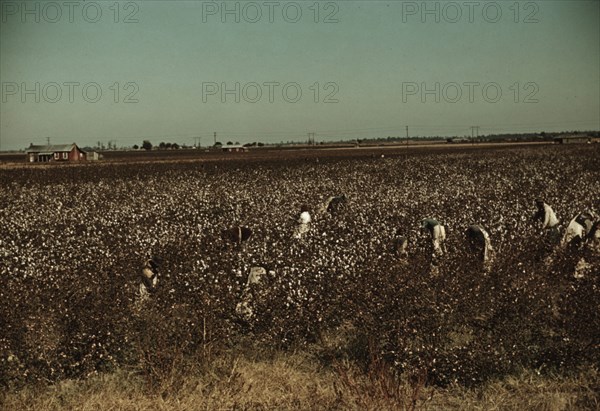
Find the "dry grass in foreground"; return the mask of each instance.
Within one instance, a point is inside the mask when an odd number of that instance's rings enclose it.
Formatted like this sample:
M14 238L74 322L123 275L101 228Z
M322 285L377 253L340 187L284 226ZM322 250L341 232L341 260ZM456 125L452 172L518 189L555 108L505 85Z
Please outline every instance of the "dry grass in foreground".
M572 376L543 376L531 371L524 371L519 375L488 383L481 387L470 389L454 386L444 389L424 386L422 378L397 379L382 366L376 366L369 372L362 372L347 363L341 363L331 369L323 368L315 358L302 354L278 354L269 358L262 359L230 356L214 362L211 368L184 376L173 370L171 378L165 378L160 386L151 388L143 376L126 370L95 376L85 380L65 380L53 386L38 388L29 387L19 391L3 392L0 403L3 410L230 410L276 409L281 410L410 410L414 409L441 410L594 410L600 407L600 380L596 369L589 367ZM174 389L173 382L176 378L184 380L179 389Z

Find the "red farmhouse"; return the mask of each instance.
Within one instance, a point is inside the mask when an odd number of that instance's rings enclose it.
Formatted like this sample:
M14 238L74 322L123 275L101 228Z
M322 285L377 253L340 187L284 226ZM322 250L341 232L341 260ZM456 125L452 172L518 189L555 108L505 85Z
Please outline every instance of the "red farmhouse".
M75 143L62 145L35 145L31 144L27 151L27 162L52 162L83 161L87 159L86 153L79 148Z

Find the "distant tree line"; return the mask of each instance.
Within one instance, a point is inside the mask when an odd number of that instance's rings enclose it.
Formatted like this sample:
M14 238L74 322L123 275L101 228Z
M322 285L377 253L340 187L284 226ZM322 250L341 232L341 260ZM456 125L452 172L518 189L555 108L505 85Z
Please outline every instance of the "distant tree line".
M450 137L446 136L411 136L408 140L443 140L448 141L465 139L471 141L537 141L542 140L549 141L558 136L565 135L586 135L590 137L600 137L600 131L572 131L550 132L543 131L536 133L513 133L480 135L475 138L468 135ZM360 138L335 141L328 141L327 144L364 144L400 142L406 141L406 136L388 136L384 137ZM154 148L161 150L188 148L187 146L176 143L162 142L156 147L148 140L144 140L141 146L134 145L132 149L138 149L151 150ZM244 143L243 147L262 147L266 144L259 142ZM215 142L212 148L219 148L223 146L223 142ZM227 141L225 145L240 145L240 142ZM288 141L287 144L302 144L300 142L296 142ZM322 145L326 143L322 141L316 144ZM286 143L282 141L279 145L285 145ZM111 147L111 142L109 142L109 150ZM101 148L105 148L103 144Z
M181 147L178 143L164 142L160 142L158 146L156 148L160 150L172 150L176 149L185 148L185 146ZM154 146L153 145L149 140L144 140L141 146L142 149L147 150L152 150ZM135 149L139 149L141 147L136 144L131 148Z

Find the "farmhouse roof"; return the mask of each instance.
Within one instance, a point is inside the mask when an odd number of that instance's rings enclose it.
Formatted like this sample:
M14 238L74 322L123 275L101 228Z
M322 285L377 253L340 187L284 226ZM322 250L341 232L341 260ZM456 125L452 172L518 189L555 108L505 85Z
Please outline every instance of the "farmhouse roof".
M76 144L72 143L71 144L51 145L35 145L31 144L26 151L28 153L43 153L66 152L70 152ZM83 150L79 149L80 151L84 152Z

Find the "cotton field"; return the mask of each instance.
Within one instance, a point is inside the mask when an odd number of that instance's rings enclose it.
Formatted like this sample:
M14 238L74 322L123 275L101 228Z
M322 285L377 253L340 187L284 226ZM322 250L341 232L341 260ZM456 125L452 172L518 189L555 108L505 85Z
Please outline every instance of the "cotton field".
M596 145L574 146L545 146L387 154L382 156L326 157L317 158L285 153L273 159L217 161L120 163L74 166L1 168L0 174L0 378L5 384L86 376L128 365L155 370L169 365L177 355L198 355L206 362L221 348L234 346L243 338L251 338L269 349L315 349L327 365L341 358L367 362L376 356L405 373L425 372L432 384L474 384L521 367L560 370L598 361L600 334L599 302L600 249L592 236L578 246L560 247L560 239L571 219L586 210L600 215L600 147ZM469 247L464 232L473 224L486 228L494 257L485 265ZM434 255L431 235L420 227L423 219L435 219L446 228L445 254ZM560 221L554 234L533 220L536 198L551 206ZM156 287L140 302L141 273L146 261L157 257ZM223 241L222 230L248 228L252 235L243 241ZM333 211L323 210L324 201L337 195L346 197ZM406 253L400 256L393 245L396 235L406 239ZM260 281L247 281L252 267L264 267Z

